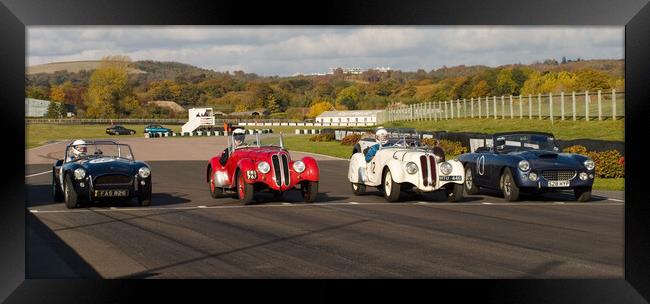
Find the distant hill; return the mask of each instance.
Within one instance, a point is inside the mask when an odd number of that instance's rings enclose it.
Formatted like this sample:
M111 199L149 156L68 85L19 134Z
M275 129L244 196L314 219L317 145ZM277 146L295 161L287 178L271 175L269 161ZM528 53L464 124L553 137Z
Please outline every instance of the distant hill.
M59 62L43 64L31 66L27 68L27 74L30 75L42 73L51 74L59 71L63 71L71 73L76 73L82 71L91 71L97 69L102 62L98 60L94 60L92 61L81 61ZM132 67L127 71L132 74L147 73L142 70L137 68Z

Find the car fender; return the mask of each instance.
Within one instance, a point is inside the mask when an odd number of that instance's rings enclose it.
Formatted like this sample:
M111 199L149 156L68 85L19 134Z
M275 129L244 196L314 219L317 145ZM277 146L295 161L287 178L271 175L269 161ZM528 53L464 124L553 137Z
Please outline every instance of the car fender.
M417 181L418 175L410 175L405 171L404 167L405 163L401 160L397 159L391 159L386 162L384 168L390 169L393 180L398 183L410 182L411 184L415 179L415 185L417 185ZM416 178L409 178L414 176ZM382 177L383 175L383 169L382 171Z
M320 174L318 165L315 159L312 157L307 156L307 157L302 158L301 160L305 165L305 171L303 171L300 175L302 180L317 181L319 181L320 177ZM293 171L293 164L294 160L290 163L290 167Z
M221 154L217 156L210 159L206 167L206 183L210 181L210 173L211 167L213 172L215 172L215 186L220 187L227 187L232 184L232 180L229 176L226 170L220 163L220 158Z
M257 181L259 175L255 166L254 162L250 159L240 159L237 165L238 170L239 170L244 174L244 178L246 183L253 183ZM231 180L235 180L236 176L233 176Z
M463 184L465 180L465 172L463 164L461 161L454 159L450 160L445 161L453 166L452 172L448 175L451 176L461 176L461 180L459 181L441 181L439 176L443 176L441 172L440 171L440 166L438 163L437 170L437 187L441 187L449 183Z
M366 162L363 153L356 153L352 155L349 163L348 178L351 183L365 183L369 180L366 174Z

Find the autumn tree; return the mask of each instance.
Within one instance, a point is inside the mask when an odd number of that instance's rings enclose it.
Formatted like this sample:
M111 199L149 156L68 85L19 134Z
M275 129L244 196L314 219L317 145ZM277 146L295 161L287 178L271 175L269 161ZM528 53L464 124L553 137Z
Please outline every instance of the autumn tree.
M124 60L115 60L121 57L107 57L102 60L99 68L96 69L90 77L89 83L87 105L86 116L93 118L112 118L117 117L121 110L120 103L126 98L132 96L132 91L129 85L127 71L128 61Z
M357 104L359 101L360 94L359 89L355 86L350 86L340 91L336 99L336 103L337 109L340 107L345 107L346 109L353 110L357 108Z
M307 115L308 117L313 118L317 117L317 116L326 111L332 110L334 109L333 105L329 102L325 101L321 101L314 103L310 108L309 112Z

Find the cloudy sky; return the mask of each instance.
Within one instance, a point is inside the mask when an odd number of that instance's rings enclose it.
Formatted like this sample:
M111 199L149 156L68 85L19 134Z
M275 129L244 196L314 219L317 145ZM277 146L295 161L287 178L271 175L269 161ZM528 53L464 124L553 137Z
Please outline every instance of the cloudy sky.
M128 55L134 60L176 61L219 71L243 70L263 75L291 75L298 72L307 73L325 72L331 67L359 67L363 68L386 67L408 71L414 71L421 68L427 71L445 66L482 64L492 66L514 63L526 64L549 58L560 60L564 55L569 59L624 59L624 27L559 27L539 26L535 27L453 26L366 26L344 27L320 26L239 26L235 27L213 26L159 26L47 27L28 27L28 66L52 62L84 60L97 60L106 55Z

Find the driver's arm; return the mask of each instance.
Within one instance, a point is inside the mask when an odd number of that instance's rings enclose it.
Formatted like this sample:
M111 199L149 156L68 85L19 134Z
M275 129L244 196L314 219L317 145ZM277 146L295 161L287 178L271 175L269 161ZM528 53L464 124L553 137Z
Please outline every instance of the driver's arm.
M229 150L227 147L222 154L220 158L220 164L224 167L229 157Z
M365 157L366 162L370 162L375 155L379 148L379 144L375 144L369 148Z

